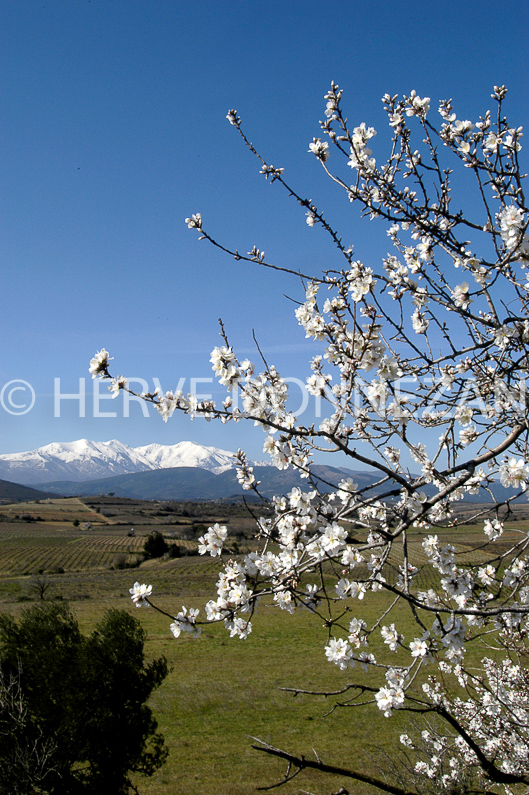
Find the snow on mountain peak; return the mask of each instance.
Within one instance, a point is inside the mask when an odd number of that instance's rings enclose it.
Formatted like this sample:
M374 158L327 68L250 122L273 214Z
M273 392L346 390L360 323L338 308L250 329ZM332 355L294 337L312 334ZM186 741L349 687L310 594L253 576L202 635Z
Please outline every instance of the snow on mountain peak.
M145 456L159 468L186 467L197 467L206 469L216 474L226 471L234 466L233 454L227 451L212 447L200 445L189 441L183 441L173 445L152 444L142 447L135 448L135 451Z
M66 480L79 482L124 474L174 467L198 467L219 474L235 466L233 455L227 451L186 441L171 445L154 444L133 448L116 440L105 442L96 442L84 439L71 442L54 442L32 451L0 455L0 479L25 484L39 484L60 480Z

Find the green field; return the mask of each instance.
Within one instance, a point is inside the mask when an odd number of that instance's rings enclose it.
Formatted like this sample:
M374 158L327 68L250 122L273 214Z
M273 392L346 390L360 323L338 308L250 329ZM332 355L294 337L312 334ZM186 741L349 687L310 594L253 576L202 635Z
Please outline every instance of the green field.
M151 780L137 780L141 795L248 795L260 787L277 783L285 771L284 763L251 749L254 736L290 751L314 757L315 752L325 762L379 774L385 752L390 750L409 719L403 714L387 719L375 709L338 708L329 715L335 701L321 696L294 696L279 688L290 687L319 690L340 690L354 675L327 662L323 651L328 636L325 627L306 610L292 616L263 602L253 619L253 632L247 640L231 639L222 625L207 625L199 639L171 637L168 619L151 609L135 609L127 593L135 580L153 584L155 603L175 615L183 606L200 607L215 594L216 575L222 564L216 559L188 556L173 559L144 561L138 568L120 569L115 564L139 556L146 535L156 526L185 550L197 545L186 536L193 523L219 520L226 523L240 544L244 544L243 519L239 516L215 516L213 507L207 515L175 516L158 515L150 504L123 505L111 510L73 500L55 500L34 504L3 506L0 510L0 609L16 616L37 597L34 585L39 576L47 579L46 599L67 599L85 631L90 630L107 608L116 607L132 611L148 631L147 654L167 656L172 671L151 702L171 753L168 762ZM375 790L356 782L305 772L279 790L287 795L302 793L329 795L344 786L349 792L365 795ZM473 555L484 534L470 525L457 531L457 543ZM354 615L361 615L369 622L382 608L386 597L378 594L354 606ZM132 521L137 535L128 536ZM421 586L429 587L427 576ZM90 530L81 526L90 521Z

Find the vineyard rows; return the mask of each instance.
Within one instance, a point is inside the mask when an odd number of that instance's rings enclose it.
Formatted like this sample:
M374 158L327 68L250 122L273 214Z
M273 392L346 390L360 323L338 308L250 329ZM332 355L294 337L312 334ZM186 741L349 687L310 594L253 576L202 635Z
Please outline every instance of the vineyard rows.
M110 566L119 556L135 554L141 552L144 542L143 538L97 536L72 539L65 538L61 543L57 543L57 538L41 539L52 543L35 544L33 540L16 538L12 533L9 540L18 540L16 546L8 543L0 545L0 574L31 574L40 570L51 571L62 569L66 571L91 569Z
M0 574L19 575L59 571L81 571L105 568L125 562L131 562L135 555L141 554L145 540L143 535L131 536L114 532L110 528L99 527L87 532L68 526L56 527L44 524L32 525L9 524L0 524ZM438 573L428 565L420 540L410 539L408 545L411 557L420 568L415 585L425 590L438 585ZM182 557L178 561L178 574L195 576L199 573L213 578L222 567L221 560L208 558L202 559ZM463 566L481 562L485 551L472 548L468 532L462 531L454 541L460 553L458 563ZM394 572L388 571L387 579L392 582L396 581L398 566L402 559L401 547L395 547L390 557ZM196 551L196 541L178 540L178 546L189 552ZM360 580L368 574L360 566L355 573ZM481 537L474 535L472 539L481 543Z

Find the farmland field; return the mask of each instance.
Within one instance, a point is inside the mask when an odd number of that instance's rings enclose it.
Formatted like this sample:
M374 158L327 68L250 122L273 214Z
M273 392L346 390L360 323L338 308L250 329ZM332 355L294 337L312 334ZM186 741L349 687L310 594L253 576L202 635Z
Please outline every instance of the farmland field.
M388 720L372 709L338 709L326 717L334 702L322 696L293 696L280 687L298 687L317 690L339 690L353 676L326 662L323 649L328 637L326 629L306 610L291 616L263 602L253 619L254 630L247 640L230 639L222 625L208 625L197 640L185 636L175 641L168 629L169 620L153 610L135 609L127 592L135 580L152 583L156 603L173 615L183 606L202 608L214 596L219 560L186 554L196 549L196 537L207 524L217 521L227 524L233 550L243 550L249 522L241 513L214 506L179 511L153 503L60 499L0 507L0 609L16 616L38 598L37 583L46 578L45 599L67 599L85 631L89 631L110 606L132 611L148 631L148 656L166 655L171 669L168 678L150 700L170 750L169 762L150 779L136 781L141 795L250 795L259 787L277 783L285 769L282 763L252 749L252 736L307 756L317 755L326 762L378 774L386 753L410 719L398 714ZM375 790L354 782L304 773L277 791L289 795L305 792L326 795L343 787L359 795L367 795ZM179 546L180 558L140 561L145 537L154 529L161 530L171 546ZM467 526L442 533L475 561L482 554L483 532L479 526ZM384 594L377 594L355 609L368 621L384 606ZM434 574L426 569L421 587L431 587ZM526 531L528 522L519 518L515 526ZM419 537L410 540L421 554Z

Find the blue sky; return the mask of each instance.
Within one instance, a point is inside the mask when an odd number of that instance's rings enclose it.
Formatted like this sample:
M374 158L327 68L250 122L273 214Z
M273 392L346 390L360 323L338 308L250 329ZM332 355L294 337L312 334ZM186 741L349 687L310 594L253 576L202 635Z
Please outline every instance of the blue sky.
M284 166L290 181L334 218L367 263L387 246L384 230L374 239L373 231L325 181L316 161L306 151L326 107L323 97L332 78L345 90L344 102L350 121L372 123L382 134L385 126L380 96L414 90L433 99L452 97L463 118L474 118L492 105L490 94L493 84L506 84L510 90L507 108L514 124L527 124L527 7L525 2L410 2L220 2L183 3L178 0L4 0L0 2L2 127L0 256L2 260L0 390L0 454L30 449L55 441L118 439L133 446L156 442L169 444L187 439L228 449L245 448L250 456L261 458L263 432L243 424L222 426L175 416L166 426L156 414L146 419L136 404L126 418L121 399L100 401L99 412L117 416L95 416L88 361L103 346L115 357L115 373L144 378L150 386L157 378L164 389L190 388L190 379L211 379L209 354L219 340L217 318L221 316L237 351L256 360L252 328L268 358L286 376L304 377L311 350L293 316L294 305L283 296L302 297L297 280L228 259L188 230L183 219L199 210L209 231L227 244L246 252L256 243L276 263L311 271L333 265L333 253L320 230L307 228L303 211L257 174L260 169L225 118L228 108L237 108L250 139L275 166ZM79 393L81 378L88 392L84 417L79 416L79 399L61 399L59 417L54 409L55 378L62 395ZM221 400L224 393L210 380L196 388ZM29 390L21 381L31 385L36 401L28 412Z

